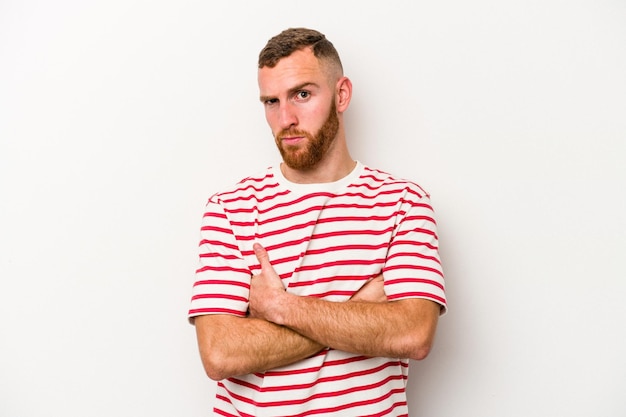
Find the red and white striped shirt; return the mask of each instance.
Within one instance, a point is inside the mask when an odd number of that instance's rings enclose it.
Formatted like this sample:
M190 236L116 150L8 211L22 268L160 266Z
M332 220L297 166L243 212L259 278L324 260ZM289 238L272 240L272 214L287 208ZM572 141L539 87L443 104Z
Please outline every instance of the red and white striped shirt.
M416 184L358 164L352 173L337 182L318 184L294 184L285 179L278 168L269 168L260 175L246 178L230 190L213 195L208 201L201 228L200 262L188 317L209 314L228 314L245 317L248 306L250 276L261 272L252 248L253 242L259 242L266 248L273 266L289 292L336 302L346 301L371 277L383 273L385 293L390 301L411 298L423 298L438 302L446 310L443 273L438 253L438 240L433 212L427 193ZM285 367L219 381L214 405L216 416L313 416L334 414L353 416L408 415L405 390L409 360L402 358L366 357L329 348L309 358Z

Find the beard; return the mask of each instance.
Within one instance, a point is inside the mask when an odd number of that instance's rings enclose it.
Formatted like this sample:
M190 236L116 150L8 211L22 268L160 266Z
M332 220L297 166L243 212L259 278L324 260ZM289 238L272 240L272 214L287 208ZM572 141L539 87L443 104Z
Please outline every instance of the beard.
M287 129L280 132L275 137L275 141L283 160L288 167L297 170L303 171L311 169L321 161L328 151L335 139L339 129L339 121L336 110L335 100L333 99L329 113L324 123L315 135L303 130L293 129ZM285 146L280 139L287 136L303 136L307 138L305 146Z

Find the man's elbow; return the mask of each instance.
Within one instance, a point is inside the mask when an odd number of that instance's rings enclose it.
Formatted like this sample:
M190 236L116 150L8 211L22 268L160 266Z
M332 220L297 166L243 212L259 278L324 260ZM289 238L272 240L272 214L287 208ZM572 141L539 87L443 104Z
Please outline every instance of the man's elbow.
M206 374L211 380L218 381L225 379L232 376L227 368L227 362L226 358L221 358L219 354L214 351L211 352L202 354L202 363Z
M234 376L238 372L236 360L234 360L232 352L228 349L228 345L223 343L223 329L226 325L223 323L224 319L216 316L207 315L196 317L195 322L200 357L205 372L208 377L216 382Z
M233 362L232 355L222 344L213 342L209 337L200 337L199 350L201 360L205 373L211 380L218 381L234 376L237 370L232 367L237 365Z
M211 380L216 381L220 381L228 377L220 370L212 367L209 367L205 365L204 369L206 374Z
M439 305L431 301L417 300L421 309L415 316L420 318L411 328L403 334L403 344L406 349L407 357L414 360L423 360L428 356L432 348L434 342L440 309Z
M406 348L406 357L415 360L422 360L426 358L431 351L434 341L435 332L436 326L436 322L431 325L424 326L412 332L408 332L404 337L404 345Z
M417 360L422 360L426 358L430 352L432 347L432 342L428 342L430 343L423 343L419 345L414 348L409 356L410 359Z

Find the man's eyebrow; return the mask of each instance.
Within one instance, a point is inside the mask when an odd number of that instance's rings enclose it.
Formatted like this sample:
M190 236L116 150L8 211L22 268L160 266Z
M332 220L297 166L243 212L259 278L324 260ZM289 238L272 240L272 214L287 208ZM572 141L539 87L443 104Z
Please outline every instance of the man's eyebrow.
M304 82L289 89L288 92L288 96L290 96L299 91L307 87L318 87L317 83L311 82ZM276 99L276 97L272 96L260 96L260 101L263 102L267 102L265 101Z

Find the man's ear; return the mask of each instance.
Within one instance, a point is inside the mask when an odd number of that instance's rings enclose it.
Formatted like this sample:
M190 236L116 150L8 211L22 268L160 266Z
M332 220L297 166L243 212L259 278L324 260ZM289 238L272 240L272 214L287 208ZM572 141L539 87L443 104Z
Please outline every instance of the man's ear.
M339 79L336 85L336 108L339 113L343 113L348 107L351 99L352 93L352 84L349 78L344 76Z

